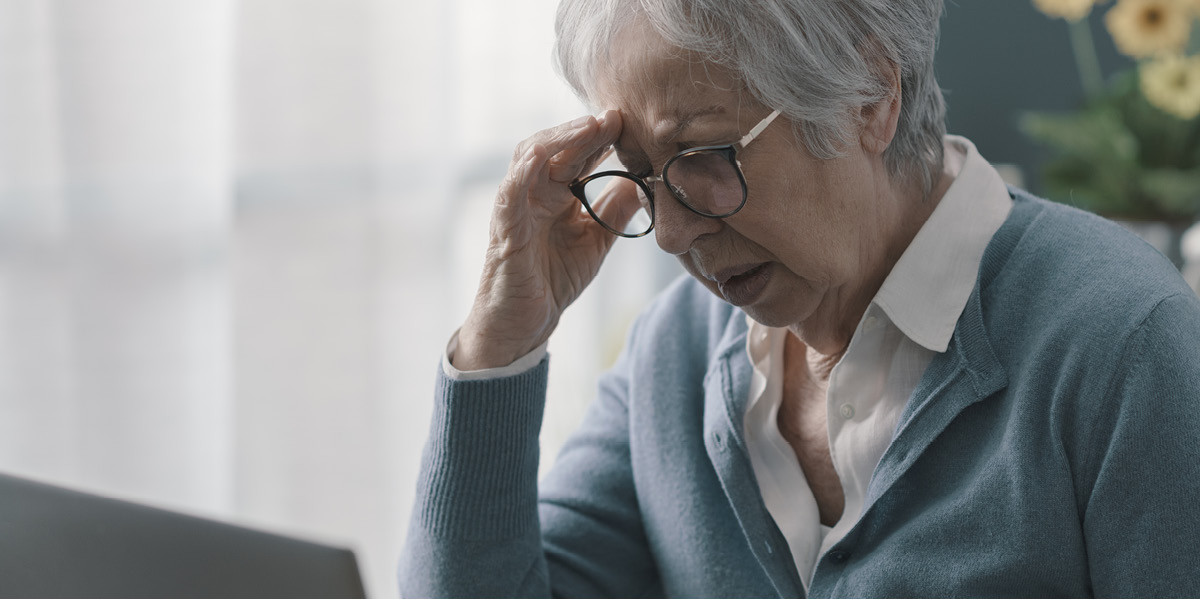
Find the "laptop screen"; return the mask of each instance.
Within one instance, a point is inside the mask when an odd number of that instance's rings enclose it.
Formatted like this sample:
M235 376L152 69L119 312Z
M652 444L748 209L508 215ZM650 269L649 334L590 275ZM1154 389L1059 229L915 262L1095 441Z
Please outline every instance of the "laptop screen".
M52 486L0 474L0 597L298 597L365 598L354 554L346 550Z

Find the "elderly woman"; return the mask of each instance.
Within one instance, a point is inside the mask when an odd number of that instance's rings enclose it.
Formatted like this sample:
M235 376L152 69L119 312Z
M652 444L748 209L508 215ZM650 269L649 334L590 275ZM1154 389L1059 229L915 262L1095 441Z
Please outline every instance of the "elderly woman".
M1112 223L1008 188L967 139L944 135L944 103L932 68L942 0L563 0L557 22L559 64L576 91L601 113L534 134L519 146L495 203L487 261L473 309L450 344L439 375L435 414L401 573L403 593L421 596L1167 596L1200 594L1200 516L1200 302L1165 259ZM651 233L692 275L670 286L635 322L621 357L600 383L596 401L546 477L538 482L538 439L549 365L545 347L562 313L593 278L615 239ZM592 172L611 151L627 169Z

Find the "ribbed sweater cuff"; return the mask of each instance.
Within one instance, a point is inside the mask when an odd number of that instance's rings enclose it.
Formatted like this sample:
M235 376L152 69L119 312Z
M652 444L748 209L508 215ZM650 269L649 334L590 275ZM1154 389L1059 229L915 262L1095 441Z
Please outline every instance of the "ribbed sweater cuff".
M532 369L513 376L478 381L454 381L439 369L431 434L424 453L422 473L418 483L418 515L424 526L438 535L475 540L513 538L537 525L537 477L539 454L539 434L542 422L548 372L548 356Z

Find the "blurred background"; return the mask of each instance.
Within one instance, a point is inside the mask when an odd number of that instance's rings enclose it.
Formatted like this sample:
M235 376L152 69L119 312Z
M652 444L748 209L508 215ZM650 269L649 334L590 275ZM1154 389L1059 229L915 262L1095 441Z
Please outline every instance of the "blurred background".
M405 531L429 417L435 371L446 343L469 307L478 277L492 197L514 145L534 131L576 117L584 111L550 66L555 0L398 0L0 0L0 471L354 548L372 596L396 596L394 569ZM1037 190L1036 164L1044 157L1017 131L1017 113L1029 109L1070 109L1083 98L1062 20L1045 19L1028 2L965 2L948 5L938 69L950 105L950 131L970 136L987 159L1012 165L1010 176ZM619 241L598 280L566 316L550 347L553 358L543 451L546 465L593 395L592 380L611 362L635 313L655 292L682 271L648 239ZM1106 41L1098 49L1106 69L1121 62Z

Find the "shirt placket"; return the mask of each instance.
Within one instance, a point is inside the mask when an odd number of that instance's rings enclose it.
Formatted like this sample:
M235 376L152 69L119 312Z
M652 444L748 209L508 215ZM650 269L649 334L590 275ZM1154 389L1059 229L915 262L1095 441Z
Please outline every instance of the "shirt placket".
M883 393L887 372L879 367L890 363L883 355L885 333L889 321L878 307L872 304L862 319L847 353L834 369L827 393L827 420L831 459L842 486L844 501L842 517L822 542L821 553L825 552L848 532L857 521L861 512L870 476L878 457L864 456L864 451L874 447L865 437L871 435L875 409Z

